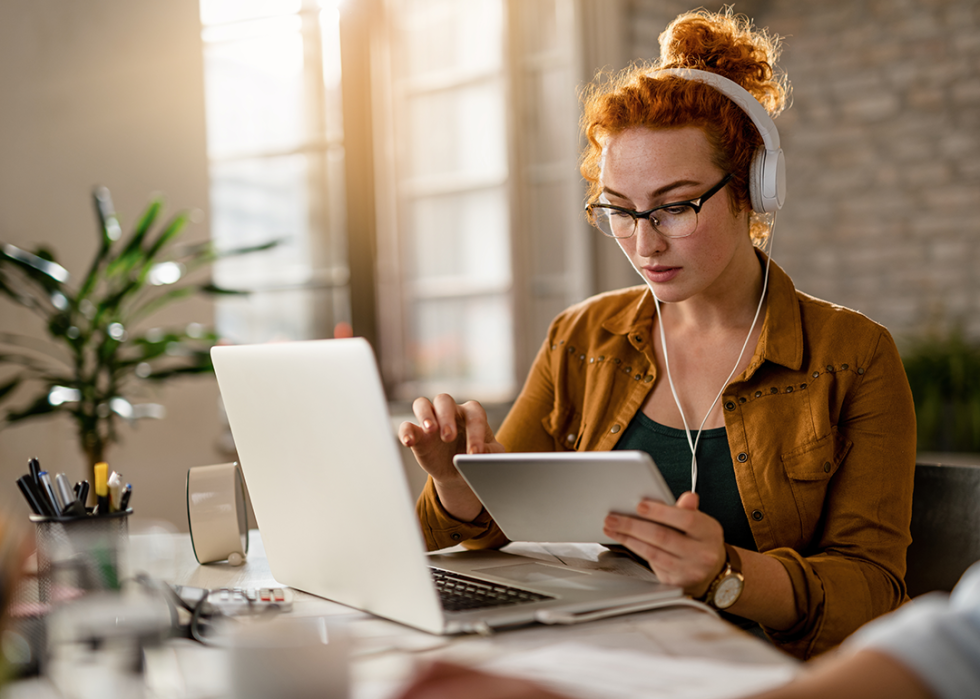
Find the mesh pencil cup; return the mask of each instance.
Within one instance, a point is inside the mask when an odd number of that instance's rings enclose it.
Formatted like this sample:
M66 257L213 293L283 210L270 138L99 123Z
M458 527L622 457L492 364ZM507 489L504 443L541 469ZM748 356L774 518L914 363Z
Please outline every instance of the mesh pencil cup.
M39 598L41 603L53 604L77 598L88 592L100 590L118 590L125 575L125 552L128 541L128 518L132 511L129 509L104 515L79 517L49 517L33 515L29 518L35 525Z

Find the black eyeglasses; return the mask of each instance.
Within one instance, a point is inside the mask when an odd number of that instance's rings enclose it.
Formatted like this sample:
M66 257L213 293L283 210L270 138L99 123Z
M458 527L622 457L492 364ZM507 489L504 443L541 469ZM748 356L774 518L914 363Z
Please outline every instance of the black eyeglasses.
M699 197L690 200L666 204L641 212L613 205L601 200L586 207L589 222L607 236L622 239L634 236L639 219L646 219L657 232L668 238L680 238L692 235L697 229L699 212L707 200L723 188L732 178L733 174L727 174L722 180Z

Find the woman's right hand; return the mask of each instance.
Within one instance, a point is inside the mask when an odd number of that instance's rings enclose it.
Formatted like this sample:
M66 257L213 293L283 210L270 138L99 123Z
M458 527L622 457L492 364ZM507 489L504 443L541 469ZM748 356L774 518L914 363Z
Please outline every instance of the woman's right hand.
M482 505L462 478L453 464L453 456L462 453L498 453L506 451L496 440L483 407L474 400L459 405L449 394L439 394L431 400L421 397L414 401L413 409L418 425L408 421L402 423L399 429L399 440L406 446L411 448L416 459L422 468L430 474L443 507L454 517L462 521L470 521L480 514Z

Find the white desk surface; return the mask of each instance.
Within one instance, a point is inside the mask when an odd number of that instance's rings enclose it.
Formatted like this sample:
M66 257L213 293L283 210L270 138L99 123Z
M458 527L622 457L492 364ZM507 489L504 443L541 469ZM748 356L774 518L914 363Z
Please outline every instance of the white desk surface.
M667 696L715 697L739 695L739 688L756 689L784 681L797 670L797 662L772 646L703 611L682 607L640 613L572 626L533 626L501 632L488 637L473 636L437 637L306 594L296 592L293 615L342 617L353 638L352 695L356 699L387 697L416 668L419 661L438 658L546 679L556 671L556 656L565 657L568 671L588 672L589 663L617 673L617 680L630 683L601 696ZM177 536L174 583L207 588L280 586L271 575L259 532L251 531L247 563L237 568L224 563L198 565L187 536ZM679 682L693 675L713 674L714 686L683 692L664 677L668 667L681 674L674 681ZM556 562L564 562L550 555L543 547L523 544L520 552ZM610 660L631 660L621 668L609 668ZM636 676L647 663L655 677ZM580 696L600 696L585 687ZM731 677L724 692L726 672Z

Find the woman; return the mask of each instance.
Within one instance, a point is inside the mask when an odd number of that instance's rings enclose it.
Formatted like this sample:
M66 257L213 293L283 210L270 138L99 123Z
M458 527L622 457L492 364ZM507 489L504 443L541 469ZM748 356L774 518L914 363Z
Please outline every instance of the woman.
M802 659L827 650L865 622L902 604L915 453L913 402L895 344L886 330L858 313L806 296L761 250L782 197L778 175L768 173L763 188L749 184L759 164L779 168L778 146L756 150L776 143L756 100L773 116L783 108L789 88L775 74L776 41L737 16L700 11L679 16L661 36L661 59L655 67L637 66L586 94L583 122L588 140L581 171L591 185L589 220L618 243L646 284L597 296L567 310L553 322L521 394L495 437L478 403L457 404L447 394L415 401L417 424L403 423L399 435L431 477L417 505L427 543L433 549L462 542L471 547L499 546L507 542L451 464L457 452L642 449L651 453L678 497L676 507L645 500L633 516L608 516L605 533L646 560L660 579L737 616L759 624L774 642ZM753 95L740 108L732 81Z

